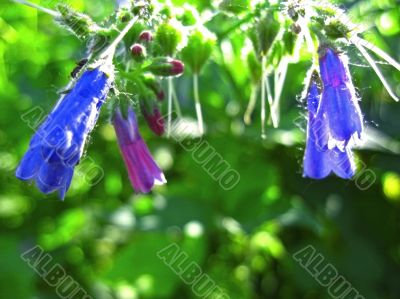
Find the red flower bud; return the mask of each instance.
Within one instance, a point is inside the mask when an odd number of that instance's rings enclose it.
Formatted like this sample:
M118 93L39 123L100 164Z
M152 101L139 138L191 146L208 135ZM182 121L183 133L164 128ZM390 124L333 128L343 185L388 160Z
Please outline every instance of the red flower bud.
M143 54L145 50L145 49L142 45L138 44L134 44L131 48L132 55L136 56L143 55Z
M184 66L183 62L164 57L153 58L153 63L147 67L147 70L153 73L154 75L159 76L169 77L170 76L177 76L183 74L184 70Z
M146 42L151 42L153 39L153 34L149 31L144 31L140 34L139 39L139 41Z
M131 53L134 59L139 61L143 60L146 56L146 50L142 45L138 44L134 44L131 48Z
M177 60L172 60L171 62L170 60L171 68L171 74L174 75L179 75L183 74L184 70L184 65L181 61Z

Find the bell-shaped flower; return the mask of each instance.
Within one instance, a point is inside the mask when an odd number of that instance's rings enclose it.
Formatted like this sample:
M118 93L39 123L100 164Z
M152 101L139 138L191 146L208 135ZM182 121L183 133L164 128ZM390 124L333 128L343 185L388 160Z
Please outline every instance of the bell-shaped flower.
M328 176L332 172L338 176L345 179L349 179L355 175L355 163L350 148L345 146L343 150L337 147L329 148L327 144L321 143L329 134L329 125L328 120L325 114L318 114L319 109L321 109L321 95L317 80L314 75L309 87L307 98L308 119L307 136L306 146L304 158L303 173L304 177L307 177L315 179L322 179Z
M118 107L116 110L113 119L113 125L115 129L122 155L127 168L130 180L136 192L145 193L150 192L155 185L161 185L167 183L163 173L157 165L152 156L146 144L142 138L139 132L136 116L132 108L128 106L126 118Z
M69 93L60 99L58 103L38 129L30 141L29 148L19 165L16 171L17 178L25 181L34 180L40 191L46 194L57 191L62 200L70 185L75 166L81 159L87 137L94 127L97 121L100 110L107 96L113 81L113 77L105 73L111 71L110 66L103 65L99 67L91 70L86 70Z
M327 144L329 143L337 145L343 149L353 138L361 138L363 130L363 120L355 90L348 67L348 60L346 56L337 52L328 46L321 46L319 63L320 67L320 73L323 84L323 90L321 103L316 116L320 119L325 118L328 124L328 133L321 142Z

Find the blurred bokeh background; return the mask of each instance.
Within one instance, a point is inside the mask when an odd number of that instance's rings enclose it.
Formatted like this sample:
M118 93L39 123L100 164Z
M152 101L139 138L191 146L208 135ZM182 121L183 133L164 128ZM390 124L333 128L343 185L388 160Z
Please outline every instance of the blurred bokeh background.
M372 137L366 148L355 151L365 175L351 182L331 177L320 182L302 178L302 158L304 146L304 106L299 99L305 74L310 66L310 57L306 56L296 65L290 65L282 102L282 124L278 130L267 129L267 140L261 140L258 112L251 127L244 127L243 115L250 93L249 72L240 53L244 37L241 31L234 32L218 46L200 78L200 92L208 134L204 138L240 175L240 183L227 192L175 141L156 137L142 124L142 133L156 159L165 172L169 184L158 188L148 195L134 195L112 129L103 117L91 136L87 153L105 173L96 185L91 184L86 175L76 175L64 203L55 196L42 196L34 186L16 180L14 171L27 146L33 132L23 116L37 106L48 112L57 100L57 91L67 84L71 70L84 54L79 41L54 24L51 17L32 9L1 0L0 12L0 298L31 299L58 298L54 287L49 286L19 255L38 244L77 281L95 299L178 298L198 298L187 284L157 256L157 252L175 242L188 257L187 263L196 262L231 299L290 298L316 299L331 298L326 289L293 259L292 254L309 245L314 246L365 298L400 299L400 105L391 100L375 75L353 47L348 49L355 84L362 99L361 106ZM397 0L367 0L340 3L351 9L353 21L362 21L371 27L366 37L400 61L400 6ZM65 2L101 21L115 9L113 1L70 0ZM194 117L191 76L189 72L174 82L186 117ZM400 73L386 65L381 65L383 72L400 94ZM222 15L206 26L212 31L221 32L230 25L231 18ZM174 4L190 3L202 11L211 5L211 0L178 1Z

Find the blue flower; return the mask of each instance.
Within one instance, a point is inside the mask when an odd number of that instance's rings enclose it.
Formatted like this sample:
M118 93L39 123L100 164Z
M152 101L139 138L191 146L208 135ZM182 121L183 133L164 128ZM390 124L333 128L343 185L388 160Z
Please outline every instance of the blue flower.
M58 191L61 199L63 199L70 185L74 170L74 168L79 162L82 156L86 139L96 124L99 115L100 109L106 98L112 83L112 78L102 71L103 66L94 69L85 71L74 87L65 97L61 98L55 107L31 139L28 150L19 165L16 171L16 177L24 181L34 180L40 191L46 194Z
M323 83L323 90L321 103L316 116L320 119L325 118L328 124L328 133L320 143L326 144L333 142L340 146L346 145L351 141L353 137L360 139L363 131L363 121L354 86L352 82L348 66L347 57L334 51L334 50L326 46L321 46L320 51L320 57L319 61L321 78Z
M340 149L336 146L329 148L327 144L321 143L321 140L325 140L329 133L329 124L328 119L325 114L320 114L318 113L321 103L321 95L316 74L314 74L307 95L308 122L306 147L304 159L303 172L304 177L307 177L315 179L321 179L327 177L332 172L338 176L345 179L349 179L355 175L355 163L349 146L344 147L344 149Z

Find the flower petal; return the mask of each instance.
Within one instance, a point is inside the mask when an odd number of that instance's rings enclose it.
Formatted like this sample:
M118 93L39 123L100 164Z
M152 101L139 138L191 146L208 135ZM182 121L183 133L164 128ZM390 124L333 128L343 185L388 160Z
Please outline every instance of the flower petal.
M33 179L36 175L40 167L44 161L43 160L40 152L40 148L38 147L33 147L35 148L30 148L26 153L20 163L16 171L16 177L21 180L27 181Z
M342 178L345 179L350 179L355 175L356 167L354 161L353 156L350 149L347 149L343 152L341 151L337 148L330 150L330 152L331 166L333 171L337 176Z
M363 123L360 109L357 101L354 96L346 85L341 85L335 88L330 86L326 86L323 92L320 109L317 114L317 118L326 117L329 125L330 134L336 141L344 141L346 145L355 134L360 137L363 130Z

